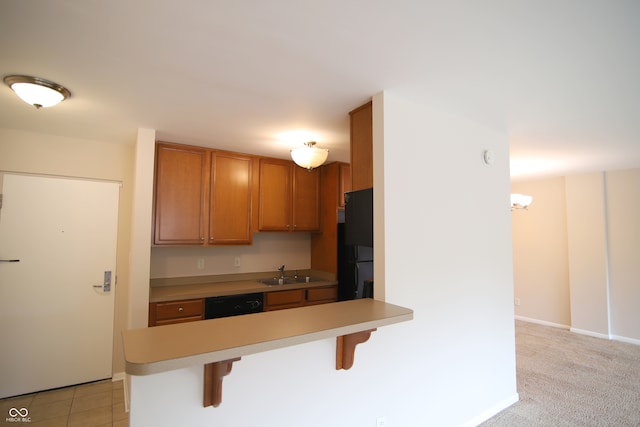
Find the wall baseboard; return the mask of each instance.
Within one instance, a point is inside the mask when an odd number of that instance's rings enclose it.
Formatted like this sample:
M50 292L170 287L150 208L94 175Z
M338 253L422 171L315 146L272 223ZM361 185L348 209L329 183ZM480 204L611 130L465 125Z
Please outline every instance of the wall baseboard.
M575 328L571 327L570 332L593 337L598 338L609 340L613 338L610 335L596 332L582 329Z
M477 426L487 420L491 418L500 412L506 409L519 401L519 396L517 392L509 397L503 400L467 422L462 425L464 427L473 427Z
M539 324L568 330L572 329L569 325L565 325L546 321L527 317L516 315L514 319L524 321L526 322Z
M560 328L568 330L571 332L579 334L603 339L612 340L628 343L640 346L640 339L625 337L621 336L604 334L586 330L575 328L568 325L564 325L546 321L516 315L514 316L516 320L520 320L526 322L540 324L542 325Z
M625 337L620 336L612 335L612 339L614 340L632 344L640 346L640 339L637 339Z
M117 372L119 373L114 373L112 376L112 381L123 381L124 385L124 396L125 412L129 413L129 396L128 379L128 375L124 372Z

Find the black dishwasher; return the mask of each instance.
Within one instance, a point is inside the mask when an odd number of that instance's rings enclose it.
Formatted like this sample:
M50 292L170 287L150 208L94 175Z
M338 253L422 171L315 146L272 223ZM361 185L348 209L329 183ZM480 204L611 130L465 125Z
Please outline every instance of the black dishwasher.
M249 294L233 295L226 296L210 297L205 299L205 319L209 319L261 312L263 311L263 293L253 293Z

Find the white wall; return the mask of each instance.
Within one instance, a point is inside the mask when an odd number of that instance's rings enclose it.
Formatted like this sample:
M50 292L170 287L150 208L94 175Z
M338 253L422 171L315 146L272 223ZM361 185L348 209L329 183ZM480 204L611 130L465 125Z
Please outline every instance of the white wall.
M132 231L130 237L130 252L129 256L130 270L129 280L131 284L129 296L129 310L128 327L133 328L147 327L148 323L149 288L150 272L150 261L151 223L154 184L155 130L149 129L138 129L137 137L135 145L135 157L131 219Z
M489 408L496 407L516 397L513 310L513 280L509 194L508 147L506 135L489 130L467 120L410 101L396 94L384 92L384 196L385 280L387 301L415 309L415 320L399 329L395 339L411 357L404 359L410 365L401 379L390 380L406 390L401 399L394 400L394 425L459 425L474 418ZM485 148L494 151L496 162L492 166L484 165L482 155Z
M517 399L516 388L508 155L507 136L490 131L464 119L438 112L393 93L374 96L374 117L384 117L383 126L374 126L374 137L377 153L384 152L384 171L383 188L376 187L374 198L384 197L383 210L376 209L375 216L384 215L385 251L376 251L376 262L385 261L384 269L376 269L376 283L381 270L384 274L387 301L415 309L415 320L378 329L368 342L357 347L355 365L350 371L335 371L335 340L325 340L249 356L234 364L232 373L224 379L223 402L219 408L202 408L202 366L132 379L131 426L192 425L259 426L374 426L378 417L385 417L389 427L475 425ZM492 148L498 161L492 167L482 164L482 150Z

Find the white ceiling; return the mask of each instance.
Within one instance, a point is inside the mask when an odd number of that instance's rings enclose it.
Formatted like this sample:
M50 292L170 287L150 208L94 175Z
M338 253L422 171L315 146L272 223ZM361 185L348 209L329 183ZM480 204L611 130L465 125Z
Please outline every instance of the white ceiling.
M73 97L56 107L37 111L22 102L5 86L0 87L0 127L114 142L134 142L137 128L156 128L158 139L287 158L290 146L277 138L280 133L300 129L316 133L320 146L331 149L330 160L348 161L348 112L382 90L391 90L463 115L509 135L513 178L545 177L590 171L640 167L640 0L486 0L482 1L376 0L109 0L5 0L0 3L0 75L27 74L46 78L69 87Z

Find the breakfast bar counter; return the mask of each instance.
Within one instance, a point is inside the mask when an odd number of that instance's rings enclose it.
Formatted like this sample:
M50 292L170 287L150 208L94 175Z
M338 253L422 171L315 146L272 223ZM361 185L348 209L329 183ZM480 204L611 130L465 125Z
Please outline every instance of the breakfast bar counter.
M336 369L349 369L353 363L355 346L367 340L372 332L380 327L411 320L414 312L410 309L371 299L359 299L349 301L268 312L124 331L123 338L126 373L137 376L154 374L199 365L205 365L205 378L211 378L209 385L205 384L205 405L217 406L220 402L221 385L222 377L230 372L232 363L247 355L333 337L337 337L336 360ZM219 395L211 400L206 397L208 388Z
M312 341L359 332L413 319L413 310L371 299L354 300L292 309L163 326L128 330L123 332L126 372L133 375L146 375L201 364L205 364Z

